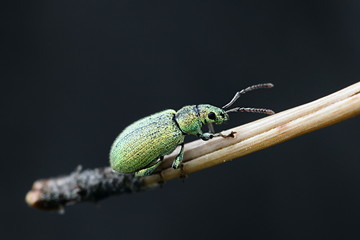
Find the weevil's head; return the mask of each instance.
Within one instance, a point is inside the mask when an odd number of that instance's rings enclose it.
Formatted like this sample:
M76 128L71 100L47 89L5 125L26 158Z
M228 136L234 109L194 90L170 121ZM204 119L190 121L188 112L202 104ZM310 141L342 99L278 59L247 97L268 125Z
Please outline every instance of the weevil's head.
M263 84L259 84L248 87L236 93L232 100L221 108L212 105L206 104L184 106L184 107L177 111L174 117L176 124L184 134L201 135L201 127L207 124L211 129L213 123L217 124L221 124L229 119L229 113L234 112L249 112L269 114L275 114L272 110L268 109L258 108L252 108L236 107L231 109L227 109L232 106L239 97L247 92L262 88L270 88L274 85L270 83L265 83Z
M227 113L222 109L211 105L205 104L201 104L199 105L195 105L185 106L176 112L175 119L176 123L183 133L195 135L199 135L199 129L204 125L210 123L221 124L229 118Z
M197 106L199 112L200 118L203 124L210 123L221 124L229 119L229 117L225 110L221 109L223 108L216 107L212 105L206 104L202 104Z

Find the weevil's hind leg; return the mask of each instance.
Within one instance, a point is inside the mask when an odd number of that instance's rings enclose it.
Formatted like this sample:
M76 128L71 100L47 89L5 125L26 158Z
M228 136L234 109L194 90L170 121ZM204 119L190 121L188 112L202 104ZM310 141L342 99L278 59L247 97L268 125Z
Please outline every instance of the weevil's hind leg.
M149 167L142 169L136 172L135 173L135 177L141 177L150 175L161 163L164 158L162 155L161 157L160 157L153 163L151 163Z
M182 163L183 158L184 154L184 143L183 143L180 145L181 147L179 154L176 157L172 164L172 167L175 169L179 168Z

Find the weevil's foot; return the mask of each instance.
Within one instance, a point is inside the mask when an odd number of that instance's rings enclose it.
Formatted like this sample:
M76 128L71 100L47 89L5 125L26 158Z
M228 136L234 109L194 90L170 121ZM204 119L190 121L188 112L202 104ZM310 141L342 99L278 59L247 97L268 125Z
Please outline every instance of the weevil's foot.
M225 135L221 134L222 137L225 138L232 137L230 138L235 138L236 131L235 133L235 131L231 131L229 134Z
M180 174L179 178L181 178L184 183L185 181L185 179L188 178L188 174L185 173L187 172L185 172L183 167L185 166L182 164L180 166Z

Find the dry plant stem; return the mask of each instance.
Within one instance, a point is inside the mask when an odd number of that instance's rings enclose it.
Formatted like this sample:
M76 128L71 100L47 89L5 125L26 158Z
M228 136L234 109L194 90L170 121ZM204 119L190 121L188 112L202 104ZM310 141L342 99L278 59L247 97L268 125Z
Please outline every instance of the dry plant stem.
M182 170L171 168L171 163L178 152L178 150L166 157L159 168L160 172L143 178L136 178L132 175L113 173L109 167L89 170L78 170L66 176L40 180L36 181L26 197L27 203L31 206L47 210L60 209L69 204L85 201L96 201L111 195L129 192L135 192L153 187L164 181L179 177L183 174L189 174L245 155L254 152L307 133L342 121L360 114L360 81L342 90L312 102L273 115L229 130L236 132L235 138L215 138L206 142L199 140L186 144Z
M83 170L80 165L75 171L68 175L47 179L43 179L36 181L33 185L32 190L27 193L26 198L26 202L33 207L44 210L57 210L62 212L65 206L71 205L78 202L91 201L96 202L111 195L126 193L138 192L141 188L141 183L139 178L135 178L132 174L118 174L112 171L110 167Z
M183 173L189 174L248 154L274 145L290 139L310 132L342 121L360 114L360 81L342 90L317 100L276 114L229 130L227 131L236 131L235 138L216 138L207 142L199 141L195 141L185 145L184 166L183 164L182 173L180 169L172 169L169 164L177 153L174 153L166 158L164 163L159 167L163 169L160 174L156 174L143 178L145 188L162 181L167 181L171 179L180 177Z

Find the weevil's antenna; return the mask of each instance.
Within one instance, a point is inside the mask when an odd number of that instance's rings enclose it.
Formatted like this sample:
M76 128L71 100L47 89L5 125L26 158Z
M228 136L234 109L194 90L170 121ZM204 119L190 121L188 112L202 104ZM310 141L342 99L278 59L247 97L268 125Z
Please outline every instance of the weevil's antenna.
M258 108L253 108L239 107L235 107L237 108L233 108L226 111L226 113L233 112L245 112L256 113L260 113L264 114L271 115L275 113L274 111L270 109Z
M224 109L228 108L242 95L248 92L259 89L264 88L272 88L274 85L271 83L262 83L264 84L259 84L250 86L237 92L231 101L222 107Z

